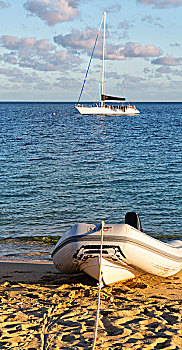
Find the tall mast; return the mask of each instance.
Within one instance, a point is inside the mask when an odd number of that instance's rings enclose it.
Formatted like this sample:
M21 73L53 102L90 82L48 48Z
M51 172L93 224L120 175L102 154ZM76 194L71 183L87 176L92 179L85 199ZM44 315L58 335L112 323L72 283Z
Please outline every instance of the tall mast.
M102 95L105 94L105 82L106 84L105 79L105 53L106 37L106 12L104 12L104 24L103 39L103 55L102 60L103 58L102 67L102 80L101 93ZM102 100L101 103L102 106L104 104Z

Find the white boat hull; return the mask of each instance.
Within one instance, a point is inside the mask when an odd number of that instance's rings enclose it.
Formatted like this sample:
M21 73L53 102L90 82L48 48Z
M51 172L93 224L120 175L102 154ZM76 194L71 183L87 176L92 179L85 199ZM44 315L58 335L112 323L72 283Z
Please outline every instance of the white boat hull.
M108 285L115 283L119 281L124 281L130 279L132 279L139 276L142 272L127 265L123 263L124 264L115 263L117 262L112 262L103 258L102 257L101 263L102 261L102 283ZM96 258L89 258L87 261L80 265L80 271L83 271L89 275L97 280L99 280L100 258L98 257L94 257Z
M118 281L122 281L136 277L141 273L148 273L165 277L173 275L182 269L182 247L172 245L165 243L153 238L138 230L126 224L118 225L104 225L102 265L102 275L103 283L107 284L111 284ZM98 280L99 266L101 228L100 225L80 224L76 224L65 234L61 238L58 242L52 254L52 258L55 265L58 270L63 273L73 273L81 271L85 271L89 275Z
M98 106L93 106L87 107L79 105L76 105L75 107L79 112L80 114L85 115L136 115L141 113L133 106L126 106L125 109L122 109L117 106L118 107L110 106L102 106L104 107Z
M84 80L82 86L78 101L78 104L74 107L83 115L121 115L119 116L126 115L135 115L140 113L135 106L130 106L130 104L124 106L124 103L128 103L125 97L115 96L110 95L106 94L106 66L105 62L107 58L106 51L106 11L104 13L96 38L90 59ZM101 86L100 84L101 101L99 105L97 104L88 107L83 105L79 105L81 98L83 91L88 95L84 89L87 78L94 52L97 42L98 36L101 32L102 23L103 23L102 44L102 63ZM120 104L118 105L109 105L107 104L112 102Z

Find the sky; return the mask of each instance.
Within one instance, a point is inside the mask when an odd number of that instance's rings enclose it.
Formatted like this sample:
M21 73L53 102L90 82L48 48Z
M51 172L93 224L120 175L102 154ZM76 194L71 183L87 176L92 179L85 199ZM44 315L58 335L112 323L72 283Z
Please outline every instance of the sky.
M55 102L74 101L78 99L92 51L104 11L106 12L107 20L106 71L106 93L125 96L129 101L178 101L182 102L182 0L29 0L0 0L0 93L0 101L51 101ZM101 70L101 45L102 35L100 35L94 54L82 97L82 101L94 100L98 98Z

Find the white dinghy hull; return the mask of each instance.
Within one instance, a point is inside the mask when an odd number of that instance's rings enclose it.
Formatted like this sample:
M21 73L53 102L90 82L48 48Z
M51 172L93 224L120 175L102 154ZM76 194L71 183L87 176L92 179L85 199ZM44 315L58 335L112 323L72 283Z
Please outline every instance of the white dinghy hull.
M104 225L102 263L102 279L104 284L111 284L118 281L122 281L136 277L143 272L165 277L173 275L182 270L182 247L176 247L153 238L127 224ZM56 267L60 272L72 274L77 272L84 271L89 275L98 280L100 262L100 247L101 225L82 224L76 224L62 236L56 245L52 255L53 261Z
M126 265L127 264L118 264L102 258L102 273L101 271L102 276L101 280L103 284L108 285L115 283L119 281L124 281L130 279L132 279L139 276L142 272ZM96 258L89 258L87 261L80 265L80 271L83 271L89 275L97 280L99 280L99 275L100 261L99 257L94 257Z

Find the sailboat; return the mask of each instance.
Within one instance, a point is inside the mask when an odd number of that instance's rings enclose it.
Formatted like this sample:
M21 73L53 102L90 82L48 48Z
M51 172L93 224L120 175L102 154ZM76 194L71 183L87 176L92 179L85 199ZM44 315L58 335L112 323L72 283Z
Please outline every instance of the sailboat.
M84 80L79 97L78 102L74 107L83 115L133 115L140 114L139 110L134 105L126 104L124 103L127 101L125 97L118 97L105 94L106 88L106 63L105 65L106 59L106 12L104 12L103 18L102 18L99 29L92 52ZM88 74L91 63L98 38L100 31L101 31L102 23L104 24L103 35L102 61L102 70L101 93L101 101L97 103L87 106L80 104L80 100L84 89ZM115 104L107 104L110 102Z

